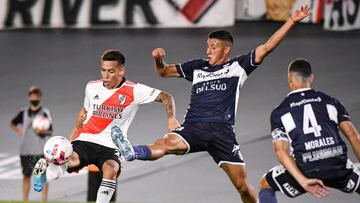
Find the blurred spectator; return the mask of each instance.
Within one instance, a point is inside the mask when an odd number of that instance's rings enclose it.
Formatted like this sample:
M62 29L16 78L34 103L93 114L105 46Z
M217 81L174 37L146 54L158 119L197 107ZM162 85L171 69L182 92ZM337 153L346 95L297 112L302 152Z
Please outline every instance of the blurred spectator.
M28 100L30 105L19 112L12 120L10 126L13 131L22 139L22 143L20 149L20 157L22 169L23 177L22 191L23 197L23 201L27 201L29 198L29 194L31 178L34 166L39 159L43 156L43 147L45 143L49 136L51 136L53 129L51 119L50 111L40 105L42 97L42 92L39 87L31 86L28 92ZM48 186L46 186L42 193L42 201L47 201L48 197ZM34 125L33 121L36 119L42 120L35 125ZM45 124L42 128L41 124Z
M268 20L281 21L286 21L289 17L291 13L292 9L293 6L296 0L266 0L267 16L266 16Z

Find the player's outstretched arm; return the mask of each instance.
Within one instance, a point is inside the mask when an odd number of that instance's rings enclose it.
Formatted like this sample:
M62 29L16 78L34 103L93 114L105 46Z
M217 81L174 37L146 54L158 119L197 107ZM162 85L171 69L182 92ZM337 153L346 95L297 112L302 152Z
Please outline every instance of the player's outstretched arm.
M161 102L164 104L165 110L167 114L168 130L172 131L179 127L180 127L180 123L178 121L175 116L175 103L173 98L170 94L165 92L161 92L154 101Z
M77 118L73 129L69 137L70 142L74 140L78 134L79 129L83 126L83 124L86 119L87 113L86 109L83 107L80 111Z
M256 48L256 55L255 62L258 64L262 62L266 56L274 50L280 43L285 37L290 30L295 24L295 23L300 21L306 17L310 14L310 8L308 5L304 6L303 6L299 9L291 14L287 21L283 24L283 26L274 33L265 43L261 45Z
M162 77L180 77L180 74L177 72L175 64L166 64L164 60L165 54L165 52L163 48L157 48L152 51L152 56L154 60L154 64L155 70L158 75Z
M360 160L360 136L356 129L353 125L351 121L344 121L339 124L340 129L347 138L351 144L353 151L355 154L359 162Z
M288 142L286 141L280 140L274 142L274 148L276 155L276 156L279 161L296 180L306 191L310 193L316 197L320 198L328 196L329 192L329 191L320 179L309 179L305 177L297 166L293 158L289 155L288 150Z

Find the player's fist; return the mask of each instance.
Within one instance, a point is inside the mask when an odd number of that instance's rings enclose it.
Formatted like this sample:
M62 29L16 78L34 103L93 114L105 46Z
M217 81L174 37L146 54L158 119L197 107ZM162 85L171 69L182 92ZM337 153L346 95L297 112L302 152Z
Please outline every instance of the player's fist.
M152 53L153 58L161 58L165 56L165 50L162 48L157 48L153 50Z
M294 22L297 22L302 20L307 17L310 13L310 8L307 4L306 6L301 6L301 8L292 13L290 17Z

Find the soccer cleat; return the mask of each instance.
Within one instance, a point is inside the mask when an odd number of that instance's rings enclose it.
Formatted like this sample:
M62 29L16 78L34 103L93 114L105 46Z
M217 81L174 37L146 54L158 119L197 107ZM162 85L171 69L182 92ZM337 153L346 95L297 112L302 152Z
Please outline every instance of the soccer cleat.
M135 159L135 153L133 148L130 142L123 134L119 127L115 126L114 125L111 129L111 137L113 142L117 147L119 150L121 154L127 161L131 161Z
M33 174L34 176L34 190L38 192L42 191L43 187L46 182L46 175L47 163L45 159L43 158L41 158L36 164L34 168Z

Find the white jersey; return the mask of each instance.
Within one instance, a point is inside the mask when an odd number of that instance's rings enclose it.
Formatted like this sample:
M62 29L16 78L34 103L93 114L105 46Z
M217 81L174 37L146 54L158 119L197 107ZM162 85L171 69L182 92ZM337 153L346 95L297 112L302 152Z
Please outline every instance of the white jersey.
M117 148L115 144L112 142L111 135L111 128L114 126L118 126L126 137L127 136L127 132L130 125L133 120L139 105L148 103L154 101L161 91L157 89L149 87L145 85L137 83L137 84L127 80L118 88L112 89L104 88L102 80L88 82L85 92L84 107L87 112L87 117L83 124L83 127L79 130L79 134L75 140L78 140L91 142L112 148Z

